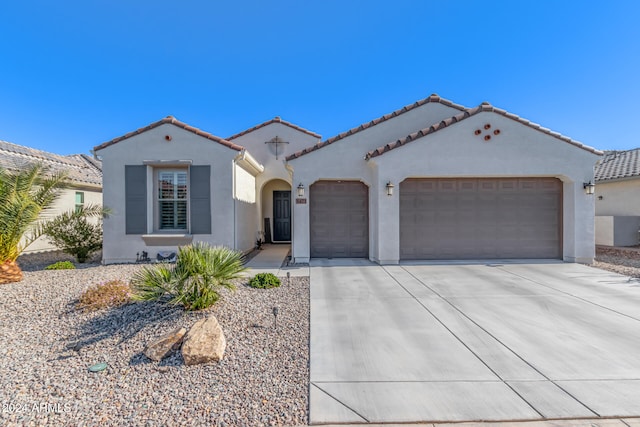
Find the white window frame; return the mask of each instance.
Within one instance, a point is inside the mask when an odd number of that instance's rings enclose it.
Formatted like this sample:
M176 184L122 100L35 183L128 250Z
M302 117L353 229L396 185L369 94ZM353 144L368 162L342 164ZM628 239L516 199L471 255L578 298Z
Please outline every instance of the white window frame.
M82 208L84 207L85 203L85 195L83 191L77 191L75 192L74 201L74 207L75 205L74 211L77 212ZM82 202L78 203L78 196L80 196Z
M154 233L173 233L188 234L190 229L190 180L188 168L169 167L167 168L153 168L153 213L154 217L153 230ZM161 173L170 173L174 174L174 183L177 182L177 174L181 173L185 175L186 194L184 199L175 198L164 200L177 202L178 201L184 200L186 204L185 221L185 228L161 228L161 212L160 203L161 201L159 187ZM176 219L174 215L174 225L176 221Z

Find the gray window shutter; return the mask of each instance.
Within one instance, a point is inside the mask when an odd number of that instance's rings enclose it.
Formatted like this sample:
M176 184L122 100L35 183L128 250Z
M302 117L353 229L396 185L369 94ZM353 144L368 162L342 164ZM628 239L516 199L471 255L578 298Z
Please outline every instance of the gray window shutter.
M205 166L191 166L190 171L190 210L191 234L211 234L211 215L210 192L210 181L211 167L207 165Z
M147 194L146 171L147 167L144 165L125 165L125 234L147 234Z

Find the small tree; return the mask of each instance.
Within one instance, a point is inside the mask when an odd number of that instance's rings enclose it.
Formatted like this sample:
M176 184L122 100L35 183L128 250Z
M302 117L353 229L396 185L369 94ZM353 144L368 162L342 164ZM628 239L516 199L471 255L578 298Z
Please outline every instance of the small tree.
M54 245L66 253L74 256L79 263L84 263L94 253L101 249L103 241L102 224L101 218L107 214L107 210L97 205L91 205L84 207L80 207L61 214L44 224L43 231ZM94 218L98 218L97 222Z
M59 195L59 190L66 185L66 175L62 173L51 173L49 169L41 164L32 164L18 171L13 172L0 168L0 284L21 281L24 275L15 261L22 251L40 236L41 228L37 226L40 214L45 210L51 207Z

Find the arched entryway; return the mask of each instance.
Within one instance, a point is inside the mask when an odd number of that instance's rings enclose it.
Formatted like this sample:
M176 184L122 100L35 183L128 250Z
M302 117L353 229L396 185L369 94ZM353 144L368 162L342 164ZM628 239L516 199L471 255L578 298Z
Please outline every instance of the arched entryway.
M280 179L273 179L264 184L261 193L261 219L263 239L266 243L281 243L290 242L292 237L292 226L291 205L292 201L291 186L288 182Z

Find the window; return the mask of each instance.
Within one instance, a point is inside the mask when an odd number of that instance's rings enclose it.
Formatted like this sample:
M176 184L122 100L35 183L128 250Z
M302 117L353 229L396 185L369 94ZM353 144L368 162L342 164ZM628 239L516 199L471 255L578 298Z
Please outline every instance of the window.
M157 218L159 230L187 230L187 224L188 195L187 174L187 170L157 170L157 196L158 216Z
M76 192L75 195L75 211L78 212L83 208L84 204L84 192Z

